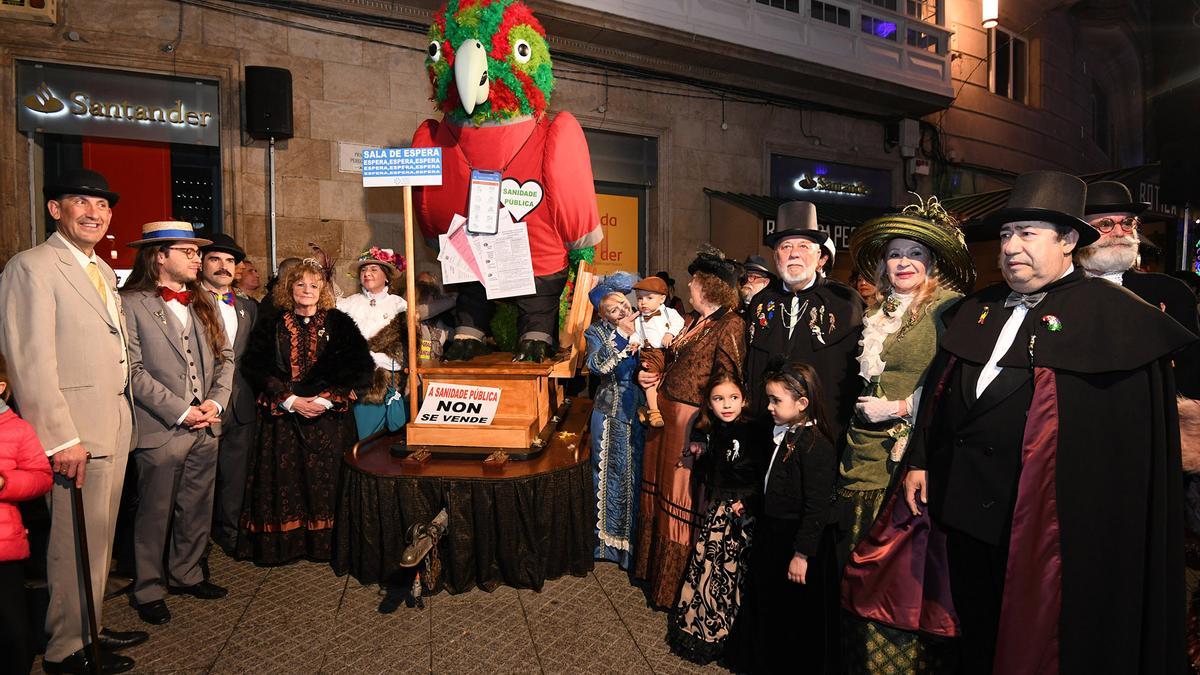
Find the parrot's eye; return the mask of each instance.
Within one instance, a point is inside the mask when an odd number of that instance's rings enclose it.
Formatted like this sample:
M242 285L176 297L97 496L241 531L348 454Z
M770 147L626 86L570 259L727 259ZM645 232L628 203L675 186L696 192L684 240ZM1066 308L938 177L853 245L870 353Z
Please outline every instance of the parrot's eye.
M439 41L431 41L427 49L429 58L433 62L438 62L441 57L441 47Z
M522 63L527 63L530 59L532 55L532 50L528 42L523 39L518 39L513 46L513 54L517 62Z

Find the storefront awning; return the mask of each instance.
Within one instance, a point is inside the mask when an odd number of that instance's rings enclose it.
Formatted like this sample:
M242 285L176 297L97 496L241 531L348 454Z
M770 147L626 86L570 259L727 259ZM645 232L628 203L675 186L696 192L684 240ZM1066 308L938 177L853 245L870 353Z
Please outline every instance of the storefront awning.
M837 204L823 204L817 203L818 222L825 227L841 226L853 228L865 221L878 216L890 210L885 208ZM709 196L723 200L757 214L767 220L775 220L780 204L792 200L761 195L727 192L704 188L704 193Z

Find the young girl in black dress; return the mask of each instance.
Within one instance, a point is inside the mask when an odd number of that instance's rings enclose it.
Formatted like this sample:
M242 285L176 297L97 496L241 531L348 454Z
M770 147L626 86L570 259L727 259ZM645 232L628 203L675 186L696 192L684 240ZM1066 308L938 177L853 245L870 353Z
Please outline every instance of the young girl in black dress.
M745 611L750 647L748 668L754 672L790 672L813 673L829 672L835 659L829 650L832 626L827 614L837 587L832 564L825 564L830 542L825 533L836 474L837 457L823 406L824 398L816 372L806 364L788 363L765 377L768 408L776 426L776 443L770 456L763 482L763 505L757 521L749 563L747 603Z
M771 447L770 427L745 419L747 396L743 385L737 378L722 372L713 376L706 385L703 396L710 429L706 448L701 451L694 469L703 480L709 505L697 535L697 540L686 569L679 601L669 623L667 641L677 654L695 663L706 664L722 656L742 600L747 554L752 537L754 501L760 491L767 456Z

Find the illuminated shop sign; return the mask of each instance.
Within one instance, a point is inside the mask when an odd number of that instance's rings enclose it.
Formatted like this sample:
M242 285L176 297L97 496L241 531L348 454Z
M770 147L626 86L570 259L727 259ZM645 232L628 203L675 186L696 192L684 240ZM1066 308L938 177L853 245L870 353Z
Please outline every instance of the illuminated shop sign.
M771 154L771 197L809 201L817 204L826 203L839 203L858 206L872 206L887 207L892 205L892 171L886 170L777 154Z
M822 175L812 176L802 175L794 181L794 188L799 191L808 191L825 192L858 197L865 197L871 193L871 188L859 181L842 182L830 177Z
M121 138L214 146L219 145L219 88L214 82L41 63L19 62L17 66L17 107L18 129L23 132L41 132Z

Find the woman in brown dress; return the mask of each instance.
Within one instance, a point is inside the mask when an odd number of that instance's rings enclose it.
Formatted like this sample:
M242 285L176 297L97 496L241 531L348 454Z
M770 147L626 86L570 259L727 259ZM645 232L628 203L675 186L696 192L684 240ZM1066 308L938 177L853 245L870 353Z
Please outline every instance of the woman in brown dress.
M343 453L353 446L358 437L349 407L352 390L370 385L374 367L366 342L350 317L335 308L333 296L318 263L308 259L288 272L272 293L279 313L256 325L242 363L247 380L258 392L258 439L252 454L237 550L238 557L264 564L286 563L299 558L326 560L330 559L335 500Z
M666 425L647 434L643 462L643 471L634 577L648 580L651 605L661 608L674 608L692 544L694 529L702 514L693 507L694 497L691 475L694 456L687 451L693 427L701 409L703 388L712 375L721 371L741 380L745 348L743 322L736 312L738 264L712 249L701 252L688 268L690 303L697 313L667 350L667 364L661 375L639 372L639 383L644 387L659 382L660 409Z

